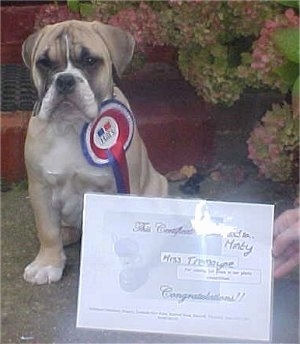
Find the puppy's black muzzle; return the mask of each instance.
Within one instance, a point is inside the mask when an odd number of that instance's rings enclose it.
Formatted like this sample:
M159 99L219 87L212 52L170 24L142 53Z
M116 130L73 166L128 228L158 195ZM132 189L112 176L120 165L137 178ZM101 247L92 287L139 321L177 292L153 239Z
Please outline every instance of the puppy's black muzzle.
M68 73L65 73L58 76L55 83L57 91L61 94L64 95L72 93L75 87L75 85L76 81L74 76L72 74Z

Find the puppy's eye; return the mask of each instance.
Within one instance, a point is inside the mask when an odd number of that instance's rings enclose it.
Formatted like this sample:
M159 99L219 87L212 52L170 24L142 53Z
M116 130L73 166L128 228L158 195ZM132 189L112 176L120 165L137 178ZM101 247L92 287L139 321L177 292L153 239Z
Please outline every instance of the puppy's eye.
M100 61L100 59L95 57L89 56L88 56L83 59L83 63L87 66L91 66L90 67L97 65Z
M48 56L41 56L37 61L37 66L45 69L49 69L53 67L53 63L52 62L49 58Z

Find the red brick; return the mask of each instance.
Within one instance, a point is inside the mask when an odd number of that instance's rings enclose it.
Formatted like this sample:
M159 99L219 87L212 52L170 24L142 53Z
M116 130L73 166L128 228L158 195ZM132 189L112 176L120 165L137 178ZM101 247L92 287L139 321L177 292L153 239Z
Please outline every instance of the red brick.
M0 8L1 14L1 64L16 63L22 63L21 50L22 44L25 39L29 35L34 32L34 28L35 16L41 6L3 6Z
M2 6L0 10L1 10L1 43L18 43L23 41L27 36L33 32L35 17L36 13L38 10L38 6L21 6L23 7L15 6Z
M155 168L163 173L178 169L184 165L208 163L212 161L212 156L214 140L214 122L210 117L210 107L200 98L195 93L191 86L186 83L178 72L173 67L161 70L157 67L149 65L149 66L138 72L132 77L126 78L122 83L122 88L128 98L138 124L139 130L147 148L151 160Z
M26 176L24 160L24 145L26 134L27 127L30 114L29 112L24 112L18 111L15 113L1 113L1 178L8 182L15 182L24 179Z
M138 99L133 99L131 105L137 121L138 128L147 148L149 156L156 169L162 173L166 173L180 168L184 165L207 163L211 161L214 137L214 123L206 115L205 111L201 117L201 108L197 108L200 113L193 112L193 108L195 104L191 103L188 107L183 110L179 104L169 104L166 98L165 102L158 103L154 101L147 102L146 100L139 102Z

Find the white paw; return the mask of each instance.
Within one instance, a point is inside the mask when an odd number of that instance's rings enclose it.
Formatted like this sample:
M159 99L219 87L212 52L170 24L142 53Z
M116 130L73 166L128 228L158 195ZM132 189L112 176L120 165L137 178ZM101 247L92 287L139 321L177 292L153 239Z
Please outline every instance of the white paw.
M60 267L49 265L46 266L34 261L26 267L24 271L24 275L23 276L26 281L31 283L34 284L49 284L53 282L56 282L60 280L62 276L64 267L64 262Z

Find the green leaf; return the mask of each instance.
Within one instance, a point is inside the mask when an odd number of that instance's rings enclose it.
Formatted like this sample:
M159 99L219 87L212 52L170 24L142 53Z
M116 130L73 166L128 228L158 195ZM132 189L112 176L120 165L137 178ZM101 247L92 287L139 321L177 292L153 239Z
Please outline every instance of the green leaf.
M280 78L284 80L286 84L291 88L295 81L298 76L299 72L299 65L293 62L289 61L286 62L286 63L279 67L274 70L274 71Z
M93 4L89 3L81 3L80 6L80 12L81 16L86 18L87 17L91 16L94 12L94 8Z
M295 0L275 0L279 3L284 6L289 7L299 8L299 1Z
M299 63L299 51L300 47L299 42L299 29L297 28L283 28L275 31L272 37L272 39L275 44L279 50L287 59L296 63Z
M70 11L74 12L78 12L79 10L79 0L67 0L67 5L70 10Z
M299 75L293 86L292 93L292 97L299 97L300 87L300 78Z

